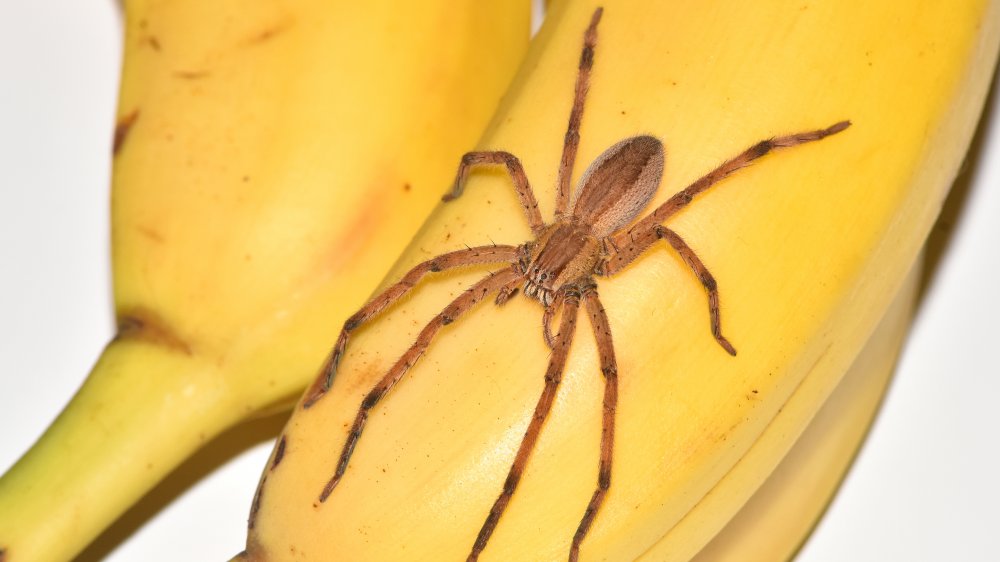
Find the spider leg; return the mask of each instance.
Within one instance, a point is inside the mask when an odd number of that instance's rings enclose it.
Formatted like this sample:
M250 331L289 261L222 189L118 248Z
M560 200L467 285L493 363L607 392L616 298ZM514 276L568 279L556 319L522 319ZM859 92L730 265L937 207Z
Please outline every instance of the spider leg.
M466 153L461 160L452 189L441 198L446 202L456 199L464 190L466 179L470 168L475 165L488 164L505 165L509 174L533 233L537 237L543 232L544 226L536 199L531 188L527 176L519 159L511 153L503 151L481 151Z
M370 411L399 381L416 362L429 346L433 338L442 327L452 322L465 312L491 294L521 275L520 271L513 267L496 273L492 273L465 291L455 299L428 323L419 334L416 340L363 399L347 437L337 464L334 475L328 482L319 496L321 503L325 501L339 482L345 471L351 456L363 430Z
M416 265L398 282L388 288L346 320L336 343L315 381L309 390L303 403L303 408L308 408L321 398L330 388L340 360L345 350L351 332L394 303L413 288L425 274L467 265L504 262L517 262L521 249L513 246L482 246L446 253Z
M524 281L522 277L518 277L498 290L495 302L496 306L502 306L505 304L517 294Z
M551 323L556 314L560 309L563 303L563 299L565 295L565 291L557 291L553 298L552 303L544 309L542 320L543 328L543 335L547 344L550 349L555 347L555 339L551 332Z
M581 54L574 92L574 98L569 119L568 127L564 139L564 145L558 173L555 214L557 220L563 217L567 212L570 198L570 183L580 138L579 131L583 113L585 97L588 91L597 38L597 27L601 17L603 9L599 6L593 14L591 21L584 35L584 44Z
M605 379L605 390L603 400L603 407L601 449L597 486L583 516L573 539L569 558L570 562L574 562L578 559L580 546L605 498L610 486L611 477L616 410L618 395L617 366L611 333L606 312L600 301L595 287L592 286L583 293L584 305L588 313L597 344L602 373Z
M552 406L557 388L560 382L574 334L580 296L578 291L572 291L567 294L564 300L564 306L561 317L561 324L546 372L544 389L537 403L525 434L499 496L492 507L488 516L480 531L466 562L475 562L485 547L499 520L510 500L522 475L529 457L538 439L540 430Z
M624 268L658 240L663 239L677 252L696 275L706 291L708 298L711 330L714 337L723 349L731 355L736 355L736 351L727 339L722 335L718 289L716 280L691 247L674 231L661 225L656 225L652 230L640 233L626 245L620 248L612 247L607 258L599 267L600 274L610 276Z
M819 140L842 131L850 126L850 121L841 121L827 128L768 139L757 143L735 157L728 160L681 191L677 193L648 215L627 230L613 236L614 245L627 246L630 239L652 230L659 224L689 204L696 196L733 173L747 166L775 149L786 148Z
M670 229L662 226L656 229L657 237L664 238L674 248L696 275L702 284L708 295L711 331L718 343L731 355L736 356L736 351L730 343L721 333L719 298L716 280L696 254L679 235Z

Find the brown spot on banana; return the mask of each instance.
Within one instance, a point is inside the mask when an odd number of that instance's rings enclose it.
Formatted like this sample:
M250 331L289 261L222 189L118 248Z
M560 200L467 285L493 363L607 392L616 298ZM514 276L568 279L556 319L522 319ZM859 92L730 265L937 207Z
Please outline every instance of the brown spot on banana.
M261 480L254 495L248 519L248 530L253 530L255 525L256 517L260 508L263 490L267 480L267 475L265 474ZM0 562L4 562L1 559Z
M250 513L248 519L248 530L253 530L255 523L257 514L260 508L263 493L267 480L267 473L261 479L253 497ZM283 433L279 438L274 451L269 471L274 471L280 463L284 456L286 448L286 438ZM246 551L244 551L243 555L246 556Z
M135 309L128 312L120 313L117 320L117 332L113 341L140 340L188 355L192 355L192 349L188 343L168 325L164 321L157 313L146 309Z
M323 270L316 273L323 276L329 272L336 272L351 266L356 260L356 256L368 250L371 237L363 234L378 231L379 227L385 222L386 210L386 201L392 201L390 188L375 189L373 195L360 203L354 214L353 218L335 238L329 246L331 251L320 261ZM396 182L375 179L371 182L376 185L390 186Z
M157 231L154 229L140 225L136 227L136 231L143 236L148 239L156 243L160 244L164 242L163 236Z
M272 471L277 467L283 458L285 453L286 445L286 438L283 433L280 437L275 451L273 460L270 469Z
M247 542L246 549L234 557L230 562L264 562L270 560L271 558L261 545L251 536ZM296 550L294 546L290 546L290 552L294 555Z
M178 78L189 80L196 80L205 78L209 76L210 72L206 70L178 70L173 72L173 75Z
M119 118L116 123L113 139L112 153L117 154L120 150L132 127L140 114L138 107L127 114ZM1 557L0 562L4 562Z
M254 31L243 37L247 37L237 46L253 46L265 43L283 34L294 26L296 22L294 17L290 14L278 15L276 13L275 17L269 18L270 22L258 27L259 31Z
M258 44L266 42L281 34L290 27L290 23L286 22L283 22L266 29L252 37L251 38L248 43L251 44Z

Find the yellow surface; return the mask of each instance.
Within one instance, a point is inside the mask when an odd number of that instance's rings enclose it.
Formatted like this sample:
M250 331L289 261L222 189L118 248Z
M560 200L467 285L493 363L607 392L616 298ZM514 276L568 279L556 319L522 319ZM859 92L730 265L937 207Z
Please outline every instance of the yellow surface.
M866 436L881 403L907 335L919 286L920 268L918 263L876 329L841 381L791 449L741 509L711 541L693 558L691 562L779 562L792 559L822 515L845 475ZM741 490L742 465L753 464L753 457L748 455L703 499L702 506L711 506L713 496L742 495L751 490ZM656 561L666 556L658 543L645 553L639 560ZM787 407L766 432L776 436L785 430L781 417L790 411ZM689 518L698 519L694 510ZM664 538L663 545L672 541Z

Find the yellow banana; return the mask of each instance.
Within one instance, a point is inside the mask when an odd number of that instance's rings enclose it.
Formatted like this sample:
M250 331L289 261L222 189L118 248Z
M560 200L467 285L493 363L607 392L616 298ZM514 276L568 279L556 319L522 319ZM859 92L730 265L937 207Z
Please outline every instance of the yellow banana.
M610 145L641 133L662 138L666 153L665 175L649 210L759 139L822 128L849 118L854 125L832 137L767 156L716 186L669 221L712 270L721 294L723 330L740 354L730 358L711 337L702 286L675 252L652 249L615 277L598 280L618 358L619 395L610 491L581 547L581 560L690 560L723 528L770 475L848 370L901 288L958 169L984 99L1000 38L1000 3L987 0L900 8L897 2L824 1L806 4L777 0L741 5L725 2L607 2L603 6L574 179ZM482 305L441 330L427 350L373 410L342 477L333 476L370 392L402 355L429 321L490 268L481 266L424 280L411 295L353 334L326 395L323 375L290 420L261 479L243 560L460 560L467 557L507 476L536 405L551 352L542 336L542 309L532 299L514 298L502 308ZM582 317L557 396L527 467L481 556L481 560L565 560L598 477L604 385L594 339ZM546 221L552 221L559 164L577 69L583 35L597 2L555 3L480 150L504 150L520 158ZM436 210L381 289L430 257L467 246L518 244L533 237L507 174L471 173L463 197Z
M0 557L6 561L67 560L188 455L227 427L253 416L290 406L311 378L330 341L331 318L343 317L399 254L453 173L453 162L482 132L528 44L528 2L431 1L406 5L385 1L214 2L129 0L124 3L126 37L115 144L112 203L112 256L118 335L107 346L83 387L35 446L0 481Z
M836 388L780 463L742 508L712 540L693 558L692 562L776 562L791 560L826 508L866 435L893 373L897 358L907 335L919 284L920 270L919 264L911 273L872 335ZM655 544L640 560L658 561L668 555ZM716 487L722 494L725 487L733 485L725 479Z

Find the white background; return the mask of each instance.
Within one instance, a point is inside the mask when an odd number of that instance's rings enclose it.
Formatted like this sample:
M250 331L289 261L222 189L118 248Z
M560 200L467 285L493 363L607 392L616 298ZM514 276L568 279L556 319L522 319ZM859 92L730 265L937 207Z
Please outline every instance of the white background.
M9 466L40 434L74 392L113 331L108 256L108 194L111 140L121 43L117 3L112 0L6 0L0 4L0 471ZM996 560L996 533L1000 525L1000 437L1000 332L996 321L1000 313L1000 102L994 97L964 176L951 197L934 239L939 255L889 397L862 454L826 518L799 557L802 562L975 561ZM184 468L172 476L82 556L83 561L225 560L242 548L249 502L280 420L271 418L228 437L225 445L199 457L198 465L218 468Z

